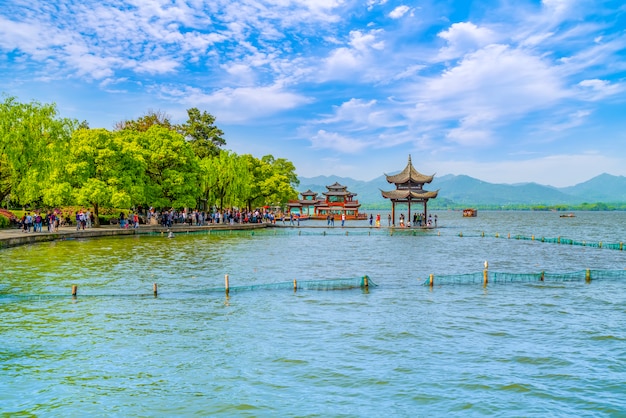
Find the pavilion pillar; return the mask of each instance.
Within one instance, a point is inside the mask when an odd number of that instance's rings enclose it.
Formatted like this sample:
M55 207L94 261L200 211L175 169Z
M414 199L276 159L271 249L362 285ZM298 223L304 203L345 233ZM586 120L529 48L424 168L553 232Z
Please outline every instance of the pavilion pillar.
M408 205L408 213L407 226L411 221L411 202L410 197L407 201Z
M396 227L395 226L395 204L396 204L395 200L393 201L392 202L392 226Z
M427 225L428 214L427 213L427 200L426 198L423 202L424 208L424 218L423 223Z

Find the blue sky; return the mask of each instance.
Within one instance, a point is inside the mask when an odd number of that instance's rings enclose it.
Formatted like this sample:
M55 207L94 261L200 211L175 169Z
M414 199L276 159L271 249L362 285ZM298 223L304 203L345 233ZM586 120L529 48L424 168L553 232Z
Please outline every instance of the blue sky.
M603 172L626 176L626 5L621 1L551 0L454 1L332 0L134 0L130 1L98 0L4 0L0 9L0 92L27 102L57 103L61 116L87 121L91 126L112 129L117 121L137 118L150 110L166 112L175 123L186 121L186 108L197 107L216 116L216 125L224 131L227 149L260 157L267 154L293 161L300 176L339 175L366 181L404 168L409 153L417 170L427 174L465 174L494 183L534 182L561 187L577 184Z

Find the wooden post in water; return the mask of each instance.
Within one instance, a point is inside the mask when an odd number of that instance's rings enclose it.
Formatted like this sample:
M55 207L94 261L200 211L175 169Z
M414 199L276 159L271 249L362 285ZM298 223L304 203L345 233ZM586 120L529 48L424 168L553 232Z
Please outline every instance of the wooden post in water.
M591 278L590 271L589 269L586 269L585 278L586 282L589 283L591 282Z
M545 272L543 271L541 272L540 281L542 281L543 283L545 276Z
M432 274L430 274L429 279L429 286L432 288L434 285L434 275Z
M487 259L484 263L484 268L485 268L483 272L484 286L486 287L488 283L488 262Z
M225 293L228 294L229 292L229 277L227 273L225 276Z
M297 290L297 281L295 278L293 281L293 289L295 293Z
M72 297L76 297L77 295L77 285L72 285L71 292Z
M622 251L623 251L623 242L620 242L619 245L619 250Z
M153 293L155 297L157 296L158 292L158 287L157 283L153 283Z
M367 289L369 285L368 283L368 279L369 279L367 275L366 274L363 278L363 286Z

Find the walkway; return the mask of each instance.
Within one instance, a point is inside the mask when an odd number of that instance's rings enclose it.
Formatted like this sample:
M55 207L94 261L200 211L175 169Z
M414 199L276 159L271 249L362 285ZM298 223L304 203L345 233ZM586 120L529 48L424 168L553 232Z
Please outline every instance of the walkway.
M97 228L88 228L84 230L76 230L76 226L66 227L60 227L58 231L54 232L47 232L47 228L43 227L41 232L33 232L25 233L23 230L15 228L7 229L0 229L0 249L42 242L62 240L78 238L91 238L108 236L129 235L143 234L153 232L166 232L168 229L161 226L147 226L143 225L136 229L132 228L126 229L122 229L118 226L112 225L105 225ZM242 230L264 228L269 224L214 224L202 226L175 225L170 229L176 233L191 231L212 230Z

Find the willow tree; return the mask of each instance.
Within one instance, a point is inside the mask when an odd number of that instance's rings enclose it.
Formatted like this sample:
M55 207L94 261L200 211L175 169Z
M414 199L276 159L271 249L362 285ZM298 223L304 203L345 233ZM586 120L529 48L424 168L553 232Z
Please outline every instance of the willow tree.
M252 176L246 202L249 209L267 205L273 205L282 206L287 203L290 199L296 199L298 194L295 188L299 183L295 170L295 166L288 160L281 158L276 159L271 155L267 155L259 159L247 154L245 157L248 166L248 170Z
M73 134L72 145L66 165L67 181L71 186L73 200L80 205L88 205L94 207L95 226L99 226L99 211L101 207L116 208L127 208L133 205L144 201L144 189L146 165L141 150L129 133L113 132L103 129L79 129Z
M216 157L201 159L201 182L203 193L209 205L216 204L220 209L224 208L226 203L229 206L238 206L244 203L248 194L251 177L245 159L232 152L221 149Z
M13 97L7 97L0 105L0 201L8 196L22 204L41 202L45 204L57 204L54 200L44 201L46 188L58 180L54 175L58 172L57 168L63 163L72 133L78 124L77 121L58 117L56 104L41 104L37 102L25 103L20 103ZM54 195L47 195L51 200Z

